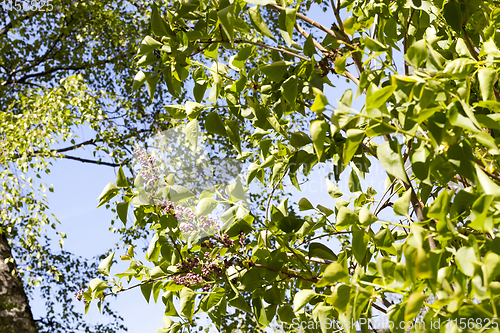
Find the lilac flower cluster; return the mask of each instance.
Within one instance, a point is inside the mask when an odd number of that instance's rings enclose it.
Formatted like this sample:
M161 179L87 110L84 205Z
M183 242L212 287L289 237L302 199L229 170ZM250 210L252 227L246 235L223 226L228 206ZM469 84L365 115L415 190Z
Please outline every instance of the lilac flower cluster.
M226 260L222 261L221 257L218 253L213 260L210 252L205 252L202 260L195 257L191 257L184 260L176 265L181 273L187 273L184 275L177 275L173 277L172 281L178 284L188 286L186 287L204 283L203 290L207 292L211 288L209 283L206 283L212 278L216 278L220 277L223 271L223 267L233 263Z
M207 248L209 249L213 248L215 244L211 240L209 241L204 241L201 243L201 247L203 248Z
M213 227L216 231L219 230L218 220L212 217L201 216L199 217L190 209L177 205L175 208L175 216L178 221L183 221L184 223L180 224L179 229L180 227L181 232L185 233L193 231L199 228L203 230L207 230Z
M217 235L215 237L218 241L222 243L222 247L225 248L229 248L233 246L234 244L234 240L229 239L229 237L227 234L223 234L221 237Z
M190 257L185 260L184 260L176 265L177 268L182 271L188 271L192 269L198 265L199 263L199 259Z
M145 149L135 148L134 153L140 162L142 169L140 172L141 177L143 178L147 185L156 183L155 182L159 179L155 169L154 164L155 160L153 156L148 157Z
M78 301L84 301L82 302L86 303L86 300L83 295L84 291L85 290L79 290L79 291L74 293L76 298L77 298Z
M199 284L203 282L203 279L201 275L194 273L188 273L184 276L182 276L178 275L173 277L172 281L180 285L184 285L187 287L194 285Z
M175 204L171 201L165 199L161 199L158 203L158 206L163 210L165 214L170 215L175 214Z
M239 235L239 243L240 247L244 247L244 246L246 242L246 237L244 232L242 230Z
M216 260L212 261L211 261L207 264L203 264L201 270L203 277L207 277L211 275L211 273L215 273L218 278L221 275L222 271L221 267L219 267L220 259L220 255L216 254ZM210 259L211 257L210 253L206 251L204 257Z

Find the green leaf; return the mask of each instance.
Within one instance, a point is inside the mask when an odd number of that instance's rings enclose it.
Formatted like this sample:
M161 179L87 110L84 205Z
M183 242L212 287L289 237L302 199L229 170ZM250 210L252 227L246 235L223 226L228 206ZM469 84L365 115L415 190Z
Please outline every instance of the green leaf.
M303 49L304 49L304 54L309 57L311 57L315 54L316 50L313 40L312 35L310 34L305 41Z
M226 33L232 43L234 36L234 18L233 14L234 10L234 5L230 5L217 12L217 15L224 31Z
M310 137L306 134L304 132L298 131L299 132L294 132L290 134L290 143L293 147L298 148L302 147L311 143L312 143L312 141Z
M297 293L294 297L294 302L293 300L294 306L294 311L296 312L301 309L310 301L316 296L316 294L313 290L307 289L306 290L302 290Z
M205 124L206 130L210 133L217 134L223 136L227 136L227 133L224 124L221 119L217 112L211 112L206 116L205 120Z
M191 121L192 120L196 119L205 106L199 103L190 101L186 101L185 105L185 109L188 117Z
M366 253L367 249L367 245L370 237L369 237L368 233L364 230L358 230L353 232L352 245L352 251L354 256L359 263L363 263Z
M327 190L331 197L335 199L342 197L343 195L342 191L339 189L337 185L336 185L328 179L326 179L327 186Z
M397 88L397 86L395 85L390 85L383 88L377 90L368 96L367 95L366 102L366 106L368 110L373 109L377 109L383 106L386 102L392 95Z
M480 90L483 101L491 100L495 101L493 90L493 86L497 78L497 73L495 69L489 68L480 68L478 71L478 77Z
M347 139L344 150L343 151L343 161L346 166L351 160L363 140L365 133L365 131L360 129L348 129L346 135L347 133Z
M146 73L142 71L139 71L135 76L133 82L132 91L134 92L138 90L150 75L150 73Z
M365 46L371 51L377 52L384 51L387 49L386 46L379 42L367 36L365 36L364 39Z
M335 59L334 64L336 73L342 75L346 72L346 61L349 55L351 54L348 52Z
M359 219L360 223L363 227L367 227L373 223L379 220L374 214L370 212L370 210L366 207L364 206L360 209L359 214Z
M474 202L471 209L471 213L470 218L472 221L467 225L475 230L482 232L488 232L493 235L493 225L492 216L488 217L489 210L494 199L494 195L482 195Z
M191 321L193 315L195 303L195 296L196 296L193 290L187 287L184 287L180 292L180 297L179 295L180 301L179 306L181 313Z
M156 49L157 49L163 46L163 44L159 42L152 37L150 36L146 36L142 41L138 52L138 56L145 55Z
M116 179L116 183L117 187L121 187L121 188L130 186L129 185L127 179L125 176L125 175L121 166L120 167L117 173Z
M459 3L456 1L449 1L444 5L443 10L443 15L448 25L459 34L463 33L462 32L462 15Z
M224 289L220 287L217 287L212 290L208 296L208 298L205 307L202 309L206 312L216 306L226 294Z
M459 270L466 275L470 277L474 276L474 264L472 263L477 263L477 259L473 247L461 247L456 253L455 257L455 261Z
M327 122L323 120L313 120L310 125L310 131L313 142L313 145L319 161L323 155L324 144L329 126Z
M126 225L129 202L121 202L117 204L117 213L120 220Z
M275 82L281 82L282 79L289 65L287 62L281 61L276 61L278 62L274 62L271 64L267 64L261 65L259 66L259 70L266 75L270 79Z
M102 274L106 276L109 276L110 272L110 267L111 267L115 252L113 252L100 263L98 267L98 271Z
M336 261L337 260L337 256L335 254L330 248L323 244L314 242L309 244L309 257L317 257L323 259L332 261Z
M233 202L237 202L246 199L246 192L242 185L240 178L238 177L235 184L232 184L228 186L230 196L229 200Z
M156 86L159 78L157 74L152 74L154 75L150 75L146 80L146 83L150 99L153 100L155 89L156 91Z
M299 209L301 211L309 210L314 209L314 207L310 202L309 200L305 198L301 198L298 203Z
M347 310L350 301L351 295L351 287L345 284L340 284L336 286L335 286L330 297L330 301L337 311L341 313L345 313Z
M178 119L183 119L187 117L187 114L184 106L180 105L168 105L164 106L167 111L173 118Z
M169 200L175 203L179 203L188 199L194 197L194 192L193 194L190 190L183 186L178 185L174 185L172 186L168 186L166 187L168 200Z
M419 292L415 292L410 295L406 304L404 317L405 322L408 323L412 322L415 317L419 314L422 308L423 303L426 298L425 294Z
M500 197L500 187L489 178L480 168L477 164L473 165L475 166L478 181L485 194L492 195L496 197Z
M296 8L287 8L279 13L278 22L279 28L282 36L289 47L294 43L292 39L296 16Z
M218 205L218 201L212 198L202 198L198 203L196 207L196 211L197 215L207 215L211 213L217 206Z
M297 76L293 75L283 82L280 88L285 99L289 104L292 108L294 111L296 108L296 103L298 88L298 81Z
M157 233L155 233L148 247L145 257L148 261L157 261L159 257L161 251L161 247L158 244L159 237Z
M460 58L451 61L447 63L443 72L452 76L452 78L463 79L469 75L473 70L475 65L475 61L469 58Z
M380 162L382 166L388 174L401 180L406 182L407 178L406 173L403 166L403 163L399 146L396 141L386 141L378 146L377 150L377 154Z
M195 118L188 123L184 127L183 131L186 136L186 138L190 144L193 151L196 151L198 144L198 139L200 134L198 122Z
M471 148L465 140L461 142L451 145L448 149L447 154L448 160L451 164L455 166L457 171L463 176L470 180L475 180L475 171L473 167L474 156Z
M341 231L342 230L347 229L358 222L358 218L356 214L352 211L344 206L342 206L339 210L336 217L336 222L335 226L337 230Z
M297 218L288 216L283 218L278 222L278 224L279 228L283 231L287 233L295 232L299 230L303 224L305 220Z
M225 123L225 128L230 140L231 141L238 152L241 153L241 140L239 132L239 122L236 120L226 120Z
M231 65L237 68L242 69L246 61L250 56L253 52L255 48L255 46L251 45L253 46L242 47L238 52L232 59L231 61Z
M345 271L342 265L338 263L331 263L325 270L322 278L317 284L318 287L322 287L335 284L339 282L349 282L349 275Z
M448 191L444 190L443 190L438 197L434 200L430 206L428 211L427 214L428 217L436 219L438 221L442 221L446 220L446 217L449 205L449 198Z
M408 214L409 206L411 198L412 190L408 189L402 196L395 201L393 207L396 214L405 216L409 216Z
M270 38L274 41L276 41L275 37L273 35L262 18L260 14L260 10L258 6L254 6L256 7L250 7L248 11L250 15L250 18L253 24L256 28L261 34ZM264 2L267 1L272 1L270 0L263 0ZM260 0L255 0L258 1Z
M158 9L156 3L153 3L152 7L151 22L151 29L154 34L159 37L167 36L168 34L166 28L166 24L161 16L158 11Z
M321 90L317 89L318 88L313 88L313 89L315 93L315 99L312 106L311 107L311 111L318 113L320 113L325 110L325 106L329 104L326 97Z
M423 39L416 42L412 45L409 48L406 55L404 55L405 60L415 68L417 68L417 69L422 67L423 63L427 58L427 50L426 41L427 40Z
M115 184L110 182L104 189L98 199L99 203L97 207L98 208L107 203L108 202L119 193L119 189Z
M147 302L148 304L149 302L153 285L153 283L151 282L143 284L140 287L141 291Z

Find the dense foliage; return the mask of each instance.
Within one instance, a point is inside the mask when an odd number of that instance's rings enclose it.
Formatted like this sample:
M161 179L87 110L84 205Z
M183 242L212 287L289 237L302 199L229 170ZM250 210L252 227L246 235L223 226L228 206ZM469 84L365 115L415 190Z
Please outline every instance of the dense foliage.
M325 180L335 204L330 207L318 206L308 198L262 207L263 213L248 208L244 196L245 188L240 180L224 189L222 183L197 195L173 178L152 177L159 161L137 150L143 169L132 184L122 174L102 192L101 205L122 193L120 207L133 209L134 223L149 226L154 236L146 255L147 264L131 247L120 259L131 262L129 269L107 281L94 279L82 297L102 303L106 296L139 286L147 299L161 297L166 307L164 332L189 331L195 313L205 312L219 329L224 315L232 308L252 314L262 328L276 320L286 332L300 326L309 332L333 332L339 328L328 324L337 319L349 333L357 329L345 323L357 322L363 332L371 329L368 319L385 312L397 333L415 323L426 323L412 330L430 331L437 320L452 331L497 331L500 306L500 249L498 238L500 184L499 162L500 98L497 78L500 39L500 9L495 1L443 0L380 1L347 0L321 4L332 18L329 27L314 21L314 3L264 0L172 1L162 6L153 5L151 17L152 34L142 40L138 54L140 70L133 81L136 90L145 82L151 95L160 81L173 93L182 94L187 88L194 101L165 107L172 118L184 120L184 132L193 145L200 131L229 138L242 163L249 163L246 182L259 181L268 187L269 203L286 178L300 190L300 181L321 165L333 165L332 179ZM359 179L372 176L376 164L385 169L388 179L384 194L361 186ZM356 91L347 88L335 107L326 87L336 78L356 84ZM219 221L207 216L215 207L227 205ZM348 176L350 193L342 193L335 183ZM338 238L339 249L328 248L319 239ZM100 264L100 272L108 276L113 254ZM353 98L363 107L356 111Z

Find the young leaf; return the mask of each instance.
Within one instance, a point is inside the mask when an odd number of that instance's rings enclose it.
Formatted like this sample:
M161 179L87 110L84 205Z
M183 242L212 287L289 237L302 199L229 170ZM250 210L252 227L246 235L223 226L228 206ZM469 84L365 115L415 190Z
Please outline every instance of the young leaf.
M322 287L335 284L339 282L349 282L349 275L345 271L341 264L335 262L330 264L325 270L322 278L317 284L318 287Z
M483 101L494 100L493 86L497 78L497 74L496 70L489 68L480 68L478 71L478 77L480 90Z
M328 179L326 179L327 185L327 190L331 197L335 199L342 197L343 195L342 191L339 189L337 185L336 185Z
M335 254L330 248L323 244L314 242L309 244L309 257L317 257L323 259L332 261L336 261L337 260L337 256Z
M310 126L310 133L313 141L313 145L319 160L320 160L324 152L324 144L329 126L327 122L323 120L314 120Z
M403 195L394 202L394 212L399 215L408 216L408 211L411 198L412 190L408 189Z
M205 215L209 214L215 209L218 204L218 203L215 199L211 198L202 198L198 203L196 207L196 211L197 215Z
M342 206L339 210L336 217L336 222L335 227L340 231L346 229L355 224L358 222L358 218L356 214L352 211L346 207Z
M294 311L296 312L301 309L311 300L316 296L316 294L313 290L307 289L306 290L302 290L300 291L295 295L293 303L294 303Z
M234 18L233 14L234 10L234 5L230 5L217 12L218 17L222 27L232 43L234 36Z
M206 116L205 120L205 124L206 130L210 133L218 134L219 135L223 136L227 136L227 133L224 124L221 119L217 112L211 112Z
M196 296L193 290L187 287L184 287L180 292L180 297L179 295L180 300L179 307L181 312L184 316L188 318L189 322L192 319L195 305L195 296Z
M159 13L156 3L153 3L152 7L151 22L151 29L154 34L159 37L167 36L168 34L166 29L166 25L163 19Z
M348 129L347 132L347 139L344 150L343 151L343 161L346 166L351 160L355 153L359 147L364 137L365 133L365 131L360 129Z
M412 322L415 317L420 313L422 306L423 303L426 298L425 294L418 292L416 292L411 294L406 304L404 317L406 323Z
M100 263L98 267L98 271L102 274L106 276L109 276L110 272L110 267L111 267L115 252L113 252Z
M318 88L313 88L313 89L315 93L315 99L312 106L311 107L311 111L313 111L317 113L320 113L325 110L325 106L329 104L326 97L321 90L317 89Z
M403 166L403 163L399 146L396 141L386 141L378 146L377 150L377 154L379 158L381 164L388 174L400 179L403 181L407 181L407 176Z
M260 10L258 5L254 7L250 7L248 11L250 15L250 18L253 24L256 28L261 34L270 38L274 41L276 41L275 37L273 35L262 18L260 14ZM270 0L263 0L264 2L268 1L272 1ZM259 1L261 0L257 0L255 1Z
M121 166L120 165L116 178L116 183L117 187L122 187L120 188L127 187L128 187L128 182L126 177Z
M108 184L104 189L98 199L99 201L97 208L101 207L103 205L108 202L119 193L119 188L113 183L108 183Z

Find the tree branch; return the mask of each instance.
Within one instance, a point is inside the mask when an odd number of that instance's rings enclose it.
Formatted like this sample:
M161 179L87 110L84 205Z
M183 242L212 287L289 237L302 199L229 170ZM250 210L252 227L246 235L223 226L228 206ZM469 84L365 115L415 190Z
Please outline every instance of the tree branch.
M99 160L98 161L87 159L71 156L63 154L59 154L59 157L68 159L73 160L79 161L84 163L88 163L107 166L116 167L120 166L120 164L112 163L108 162L104 162Z
M301 59L306 61L310 61L310 59L302 55L289 51L285 49L274 47L267 45L261 43L243 40L233 40L234 43L238 43L249 44L257 46L264 48L273 50L293 56ZM217 40L215 41L197 41L200 43L206 43L210 44L215 43L230 43L230 41L226 40Z
M344 74L338 74L348 78L352 81L357 85L359 85L359 80L352 73L347 70ZM333 53L322 46L322 45L313 38L312 41L316 48L321 52L329 54ZM295 27L299 33L303 35L306 39L310 36L309 35L301 26L296 23L295 22Z
M21 22L31 17L35 14L39 12L40 11L32 11L22 15L17 19ZM10 21L5 27L0 30L0 36L1 36L7 33L13 26L12 21Z

